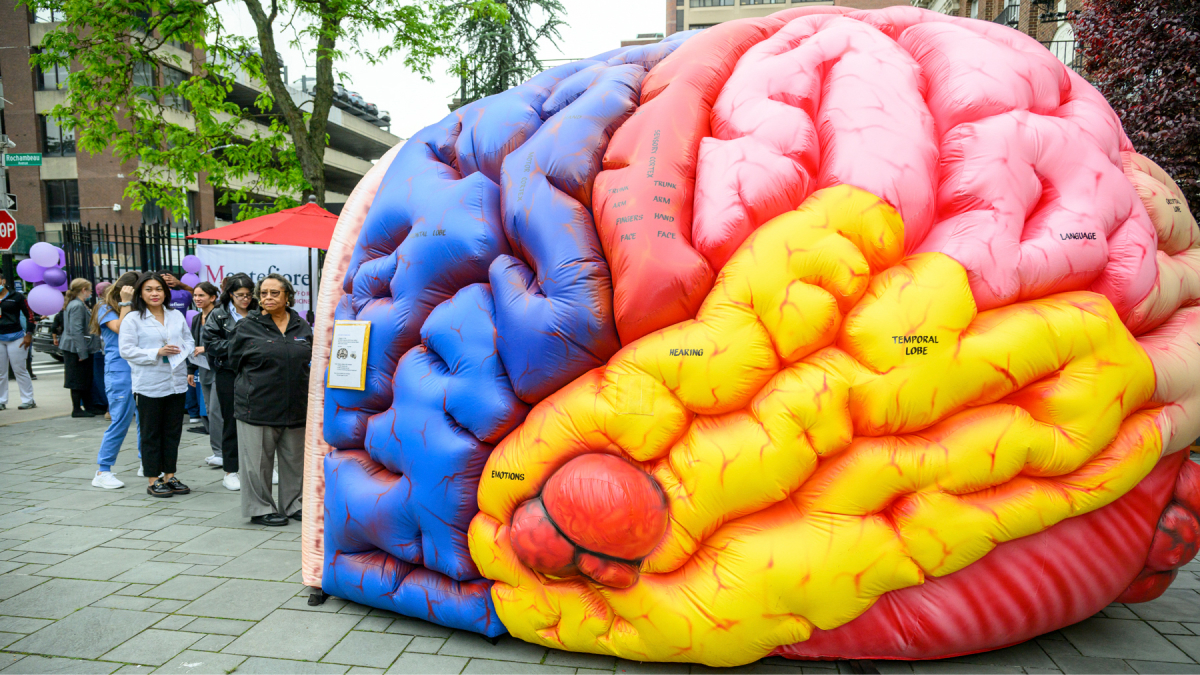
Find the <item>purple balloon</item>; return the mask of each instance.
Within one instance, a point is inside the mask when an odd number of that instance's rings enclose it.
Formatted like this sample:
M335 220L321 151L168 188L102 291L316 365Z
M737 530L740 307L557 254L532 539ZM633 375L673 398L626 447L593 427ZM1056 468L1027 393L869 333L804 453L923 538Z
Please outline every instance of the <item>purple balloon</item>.
M30 250L30 258L37 264L45 268L55 267L58 266L60 249L49 243L45 242L40 242L33 244Z
M185 315L186 322L188 326L191 326L194 318L199 314L199 310L188 310Z
M194 273L190 273L183 275L179 280L185 285L193 288L200 283L200 278Z
M187 255L182 259L181 264L185 272L194 274L198 274L202 268L202 261L195 255Z
M31 259L27 259L19 262L16 268L18 276L27 282L35 283L43 280L43 273L47 270Z
M56 288L64 284L68 283L69 279L68 275L63 269L55 268L49 268L44 270L42 280L48 285Z
M40 285L30 290L27 296L27 300L30 307L34 312L40 315L51 315L63 310L64 297L62 293L47 285Z
M57 285L52 285L46 284L50 287L60 292L65 293L69 288L70 281L69 279L61 284Z

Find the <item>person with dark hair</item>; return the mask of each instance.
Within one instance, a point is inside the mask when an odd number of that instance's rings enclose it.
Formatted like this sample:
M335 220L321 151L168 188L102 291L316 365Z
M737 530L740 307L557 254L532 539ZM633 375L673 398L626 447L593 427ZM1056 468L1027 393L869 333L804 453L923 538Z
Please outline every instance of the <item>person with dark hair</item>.
M210 282L201 282L193 288L193 301L199 312L193 319L190 327L196 346L196 356L189 360L188 371L189 384L196 387L204 404L201 411L204 422L204 431L210 435L210 444L213 450L211 457L221 458L220 446L223 424L215 389L215 376L205 354L206 350L202 341L202 329L208 317L219 299L219 291Z
M237 373L235 403L239 451L241 455L242 513L256 524L275 526L286 525L290 519L300 520L305 426L307 415L307 396L313 337L312 329L293 308L296 294L285 276L272 273L260 280L254 293L263 311L250 314L238 327L229 345L229 361ZM272 478L276 456L279 464L278 503L272 499Z
M63 331L59 346L64 360L64 387L71 390L72 418L92 418L97 413L84 407L90 402L94 375L92 354L102 349L100 337L92 334L89 328L91 313L85 301L92 296L92 285L87 279L77 278L71 282L64 299L63 320Z
M254 285L247 274L238 273L226 277L222 284L222 293L217 306L211 311L202 330L202 344L205 349L205 356L214 372L216 396L222 419L222 429L210 429L210 434L218 434L221 439L221 456L208 458L209 465L222 466L225 472L222 484L228 490L240 490L237 429L234 414L234 387L236 375L228 361L228 345L236 326L258 308L253 296Z
M135 285L131 312L122 319L119 334L120 354L130 365L133 392L136 396L142 453L142 467L148 482L147 493L155 497L170 497L176 494L187 494L191 490L175 477L184 413L184 393L187 387L186 357L194 354L195 346L182 313L167 307L167 286L159 274L147 273L141 276Z
M18 410L35 409L34 392L27 359L34 332L31 327L35 325L32 311L24 295L9 287L6 278L0 272L0 410L6 409L8 398L8 374L10 366L17 381L21 400Z
M111 472L130 425L136 417L130 366L120 355L119 338L120 326L131 310L135 284L140 276L135 272L126 272L110 286L93 314L91 333L101 335L105 354L104 379L111 421L103 436L97 458L98 471L92 482L93 487L112 489L124 487L124 483Z

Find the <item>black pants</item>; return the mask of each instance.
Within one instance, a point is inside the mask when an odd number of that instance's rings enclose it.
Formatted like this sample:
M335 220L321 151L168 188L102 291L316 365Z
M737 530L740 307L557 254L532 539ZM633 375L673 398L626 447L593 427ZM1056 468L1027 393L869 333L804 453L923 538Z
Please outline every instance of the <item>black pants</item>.
M183 425L184 405L185 395L181 393L159 398L150 397L139 394L136 397L140 433L141 459L145 477L155 477L162 473L172 474L176 472L179 446Z
M93 407L91 399L91 392L93 385L93 361L91 357L81 359L76 353L63 352L64 362L64 387L71 390L73 409L77 411Z
M223 470L228 473L235 473L239 472L237 429L234 413L235 380L236 376L233 371L225 368L219 368L215 373L217 396L222 415L223 429L217 430L210 429L210 434L216 433L221 435Z

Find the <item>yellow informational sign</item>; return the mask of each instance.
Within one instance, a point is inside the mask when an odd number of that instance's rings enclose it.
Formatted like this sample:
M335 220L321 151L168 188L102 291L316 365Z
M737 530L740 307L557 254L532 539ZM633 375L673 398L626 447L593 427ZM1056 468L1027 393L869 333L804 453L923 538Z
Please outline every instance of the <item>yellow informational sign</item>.
M327 373L327 387L332 388L349 389L363 391L365 387L367 360L367 352L369 344L370 321L337 320L334 327L329 367Z

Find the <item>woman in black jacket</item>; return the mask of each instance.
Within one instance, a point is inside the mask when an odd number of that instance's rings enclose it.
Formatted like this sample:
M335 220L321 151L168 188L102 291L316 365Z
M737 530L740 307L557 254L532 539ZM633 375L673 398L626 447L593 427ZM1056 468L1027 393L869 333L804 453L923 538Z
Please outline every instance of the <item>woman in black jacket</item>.
M257 525L287 525L289 517L300 521L304 443L309 375L313 332L293 309L295 293L289 281L280 274L271 274L259 281L255 294L262 311L251 313L238 326L229 344L229 361L237 373L234 402L241 466L243 515ZM274 502L271 493L273 465L276 454L279 459L279 502Z
M225 277L222 286L222 292L218 305L210 313L201 332L205 356L214 372L217 398L221 413L222 429L210 429L210 434L218 434L221 439L221 462L226 475L221 483L229 490L240 490L237 429L234 414L234 384L236 374L230 364L228 356L228 345L237 324L247 317L257 313L257 305L253 297L254 284L246 274L240 273Z

